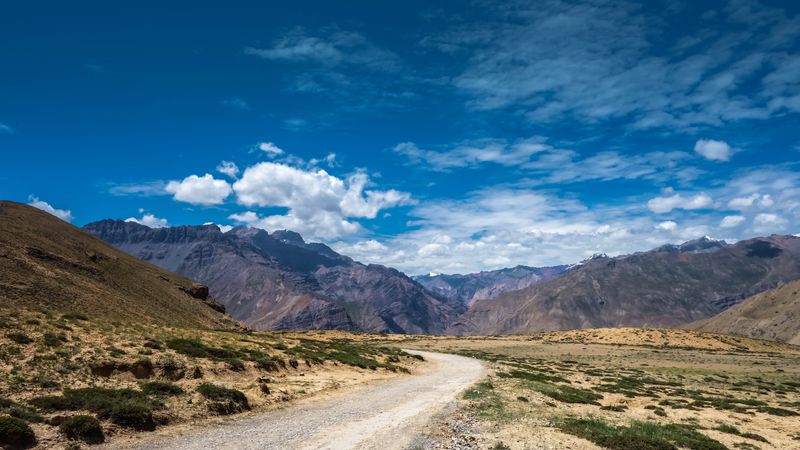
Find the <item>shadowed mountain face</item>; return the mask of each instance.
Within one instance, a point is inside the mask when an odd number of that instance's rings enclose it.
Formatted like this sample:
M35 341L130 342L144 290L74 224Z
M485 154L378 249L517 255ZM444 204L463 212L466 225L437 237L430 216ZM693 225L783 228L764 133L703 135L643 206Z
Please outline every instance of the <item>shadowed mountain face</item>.
M570 266L565 265L539 268L519 265L515 267L463 275L459 274L445 275L425 275L412 277L418 282L431 291L448 298L460 301L469 306L477 300L494 298L506 292L518 290L558 277L567 271Z
M305 242L299 234L289 231L277 231L272 234L254 228L237 228L223 234L215 225L177 227L154 229L134 223L110 220L86 224L85 229L120 249L144 260L208 284L212 294L224 304L232 317L258 329L333 329L404 333L442 333L449 322L465 309L461 304L432 294L400 272L379 265L364 265L337 253L323 244Z
M613 258L602 256L586 261L560 277L520 290L505 293L492 300L478 300L447 331L458 334L502 334L599 327L679 327L717 314L747 297L800 277L800 237L774 235L766 238L757 238L728 245L708 239L692 241L681 246L666 246L647 252Z
M233 322L223 316L224 308L209 297L207 288L183 277L139 260L113 247L80 229L47 213L26 205L0 200L0 306L40 309L52 312L76 312L89 317L99 317L118 321L139 322L186 327L215 328L234 328Z
M800 346L800 281L793 281L776 288L755 295L711 318L702 320L689 325L686 328L698 331L739 335L754 338L781 341Z

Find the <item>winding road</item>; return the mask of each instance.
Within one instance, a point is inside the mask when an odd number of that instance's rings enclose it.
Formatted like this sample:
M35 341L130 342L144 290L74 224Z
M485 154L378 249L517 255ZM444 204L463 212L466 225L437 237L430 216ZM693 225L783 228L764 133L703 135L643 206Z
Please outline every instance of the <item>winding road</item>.
M428 422L461 392L480 379L485 373L485 367L477 360L455 355L407 350L408 352L423 355L428 362L424 374L394 379L369 386L324 400L252 416L221 425L167 438L158 438L133 446L138 449L299 449L374 449L387 450L407 448Z

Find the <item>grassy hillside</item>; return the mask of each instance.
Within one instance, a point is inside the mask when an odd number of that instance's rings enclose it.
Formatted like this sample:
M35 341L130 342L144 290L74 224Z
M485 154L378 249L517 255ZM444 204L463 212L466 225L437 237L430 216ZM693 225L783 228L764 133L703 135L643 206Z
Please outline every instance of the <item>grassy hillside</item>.
M19 308L37 309L52 313L77 313L90 317L102 317L120 321L143 322L175 326L215 328L230 328L234 324L213 307L218 307L213 301L205 297L203 289L189 280L146 263L117 250L99 239L49 214L29 206L1 200L0 205L0 308L10 309Z

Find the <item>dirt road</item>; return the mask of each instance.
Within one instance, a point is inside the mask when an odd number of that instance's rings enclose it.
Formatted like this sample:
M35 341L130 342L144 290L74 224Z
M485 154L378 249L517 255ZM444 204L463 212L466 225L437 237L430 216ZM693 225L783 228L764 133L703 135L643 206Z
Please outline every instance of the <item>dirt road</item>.
M411 352L423 355L429 363L422 374L395 379L370 386L329 399L253 416L218 426L168 438L158 438L133 447L140 449L272 449L375 449L386 450L406 448L429 420L460 393L483 376L484 368L480 361L460 356L426 352Z

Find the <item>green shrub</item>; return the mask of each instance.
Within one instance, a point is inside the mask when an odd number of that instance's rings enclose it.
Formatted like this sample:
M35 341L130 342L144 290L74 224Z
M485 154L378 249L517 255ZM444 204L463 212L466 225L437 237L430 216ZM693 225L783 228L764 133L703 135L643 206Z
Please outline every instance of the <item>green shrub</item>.
M77 312L70 312L62 315L61 318L65 320L75 320L84 321L88 320L88 317L84 314Z
M18 418L7 416L0 416L0 446L13 449L20 448L28 448L34 446L36 442L35 434L29 425L24 421Z
M0 398L0 412L4 413L16 418L21 419L27 422L38 423L43 422L43 417L39 414L27 407L19 404L11 400L3 398Z
M81 440L90 443L100 443L104 441L104 434L100 422L95 417L87 415L77 415L68 417L60 424L59 429L64 435L71 439Z
M56 334L51 332L45 332L43 339L45 345L49 347L56 347L62 345L63 343L62 339Z
M154 430L156 426L153 414L153 409L151 405L146 402L138 401L128 401L116 404L112 408L109 415L110 420L114 423L121 426L137 430L148 431Z
M592 418L578 418L570 417L564 419L557 424L560 430L566 433L581 437L603 447L614 450L675 450L678 446L695 450L727 450L724 445L686 425L676 424L661 424L650 422L633 421L629 427L615 427L601 420Z
M197 388L198 392L209 401L208 406L209 410L217 414L226 415L245 411L250 409L249 403L245 395L240 391L223 387L208 383L204 383Z
M152 413L156 410L162 408L163 404L149 398L144 392L126 389L83 388L81 389L65 389L62 396L44 396L31 399L29 403L45 411L67 411L86 410L94 412L101 419L110 419L113 423L125 427L142 430L151 430L155 428L155 424Z
M34 342L29 336L24 333L20 332L11 332L6 335L7 339L8 338L12 341L18 344L24 345Z
M142 391L147 395L164 397L169 396L177 396L183 394L184 390L179 386L170 382L156 381L152 381L141 384Z

